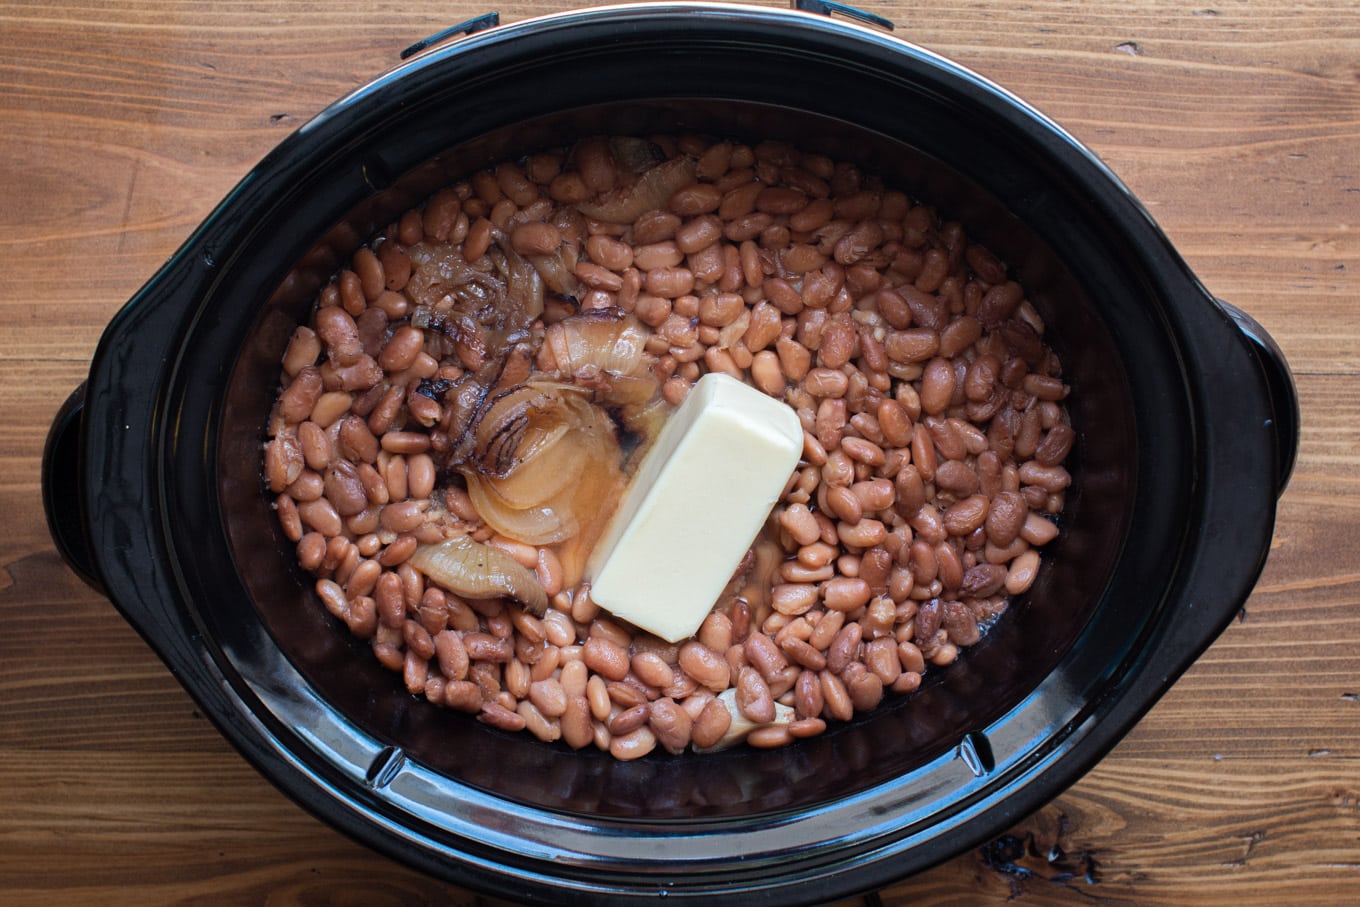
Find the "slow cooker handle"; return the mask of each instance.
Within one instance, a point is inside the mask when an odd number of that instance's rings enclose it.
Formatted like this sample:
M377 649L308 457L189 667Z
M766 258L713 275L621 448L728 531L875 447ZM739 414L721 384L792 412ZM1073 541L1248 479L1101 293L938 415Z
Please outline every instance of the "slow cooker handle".
M500 25L499 12L492 11L487 13L471 18L433 34L405 48L399 55L401 60L406 60L438 44L457 36L466 36Z
M895 30L895 24L889 19L856 7L833 0L792 0L791 5L795 10L824 15L829 17L836 13L865 24L891 31Z
M1216 299L1217 303L1232 319L1240 331L1248 340L1263 370L1269 391L1273 428L1276 434L1278 453L1277 496L1283 493L1295 466L1300 433L1301 417L1299 398L1292 373L1282 350L1273 337L1252 316L1222 299Z
M59 553L76 575L101 594L107 594L97 572L81 502L80 477L80 437L87 386L83 381L68 397L56 413L46 438L41 465L41 485L43 504L50 533Z

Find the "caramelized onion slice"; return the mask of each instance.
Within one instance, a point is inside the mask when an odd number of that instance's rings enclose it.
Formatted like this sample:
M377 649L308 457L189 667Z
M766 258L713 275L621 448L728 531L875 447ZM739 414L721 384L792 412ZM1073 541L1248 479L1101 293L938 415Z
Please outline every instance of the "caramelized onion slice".
M479 425L476 457L462 468L472 502L481 518L501 535L528 544L543 545L578 541L592 545L598 533L595 527L612 512L616 485L621 484L621 454L613 424L605 412L591 403L585 389L557 382L534 380L503 395L494 402Z
M566 485L574 481L583 469L585 462L579 451L572 449L570 426L564 425L544 437L543 443L527 439L522 448L526 453L503 477L481 476L471 470L464 469L463 474L469 479L485 479L495 498L505 506L520 509L538 506L558 495Z
M656 440L669 417L675 410L662 396L656 396L644 404L625 406L620 411L621 422L627 430L637 436L639 442L630 455L630 461L634 466L639 463ZM632 465L628 471L632 472Z
M545 367L552 368L562 377L574 380L578 386L589 388L595 400L609 407L634 408L646 405L656 397L660 383L651 371L652 359L645 349L650 332L632 315L615 309L594 311L571 316L551 325L544 334Z
M509 476L520 463L552 445L572 427L560 395L539 390L527 383L498 394L480 416L476 425L474 454L477 472L482 475L501 478Z
M458 535L439 543L419 546L408 561L430 580L464 598L481 599L508 597L520 602L529 612L541 617L547 610L547 596L535 575L502 550L475 541L466 535Z
M566 296L575 296L580 290L579 282L575 275L576 255L574 247L564 243L555 254L529 255L528 260L537 272L545 286L554 293Z
M615 224L631 224L642 214L648 211L665 208L671 197L677 190L695 181L696 161L688 157L678 157L646 170L632 183L579 203L577 207L585 215L598 221Z
M567 488L565 497L560 488L557 495L523 507L512 506L497 494L493 482L471 475L467 477L468 495L481 518L501 535L526 544L541 545L555 544L575 535L580 527L570 503L571 488Z
M507 300L519 309L531 320L542 314L544 302L544 282L538 269L528 260L515 251L503 231L496 229L492 234L501 255L493 255L493 261L505 282Z
M608 143L611 155L620 168L633 173L641 173L653 168L666 159L664 152L649 140L630 136L609 137Z
M544 344L551 350L558 372L572 378L588 369L618 375L631 375L637 372L642 362L645 345L650 332L633 316L614 309L605 309L571 316L550 326L544 335Z
M664 400L657 395L660 383L650 372L637 375L623 375L609 378L607 387L601 397L606 404L625 408L625 413L629 409L639 409L656 400Z

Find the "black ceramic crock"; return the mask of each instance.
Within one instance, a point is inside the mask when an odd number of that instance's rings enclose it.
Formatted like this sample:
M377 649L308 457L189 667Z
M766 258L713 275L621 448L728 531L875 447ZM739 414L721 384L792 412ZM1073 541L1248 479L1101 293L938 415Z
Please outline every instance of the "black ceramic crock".
M1209 296L1131 194L1085 148L1019 100L959 66L880 31L817 14L723 5L666 4L576 11L479 32L416 57L329 107L261 161L106 329L83 386L53 422L43 483L52 534L72 567L111 599L229 739L269 780L316 815L385 854L455 883L519 901L591 904L666 896L747 904L815 903L881 887L986 840L1062 792L1118 741L1236 615L1261 570L1297 442L1298 404L1284 358L1259 325ZM259 475L262 435L284 343L320 284L361 240L437 186L496 160L586 135L684 131L789 142L859 164L952 216L1010 263L1046 320L1073 387L1074 481L1062 527L1037 586L952 668L931 672L923 689L812 740L770 752L739 749L705 756L656 754L629 764L504 733L414 699L318 606L270 512Z

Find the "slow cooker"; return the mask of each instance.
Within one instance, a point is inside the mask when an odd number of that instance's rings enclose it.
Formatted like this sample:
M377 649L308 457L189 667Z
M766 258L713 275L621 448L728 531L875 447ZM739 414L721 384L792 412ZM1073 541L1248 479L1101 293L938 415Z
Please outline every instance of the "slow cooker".
M830 2L790 11L724 4L664 3L578 10L491 28L485 16L337 101L268 153L108 325L83 383L55 418L45 454L43 489L53 538L74 570L111 599L246 760L313 814L390 857L460 885L522 902L592 904L662 898L753 904L824 902L884 886L987 840L1056 796L1098 762L1234 618L1259 576L1298 441L1298 403L1284 356L1259 324L1206 292L1143 208L1097 158L1051 121L992 83ZM683 131L752 140L779 139L856 164L952 216L1010 264L1046 321L1072 386L1073 488L1039 581L955 666L932 672L921 690L783 750L649 756L632 763L502 732L415 699L320 607L280 532L260 480L260 450L283 347L322 284L367 236L438 187L495 161L591 135Z

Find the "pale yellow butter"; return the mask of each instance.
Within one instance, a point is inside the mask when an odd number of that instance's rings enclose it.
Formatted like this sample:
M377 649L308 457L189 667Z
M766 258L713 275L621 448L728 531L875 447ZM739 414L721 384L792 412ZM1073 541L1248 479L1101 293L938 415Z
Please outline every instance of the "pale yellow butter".
M793 409L728 375L711 373L701 378L665 425L650 451L645 455L616 514L587 566L593 600L613 614L672 643L692 636L708 614L760 530L802 456L802 425Z

